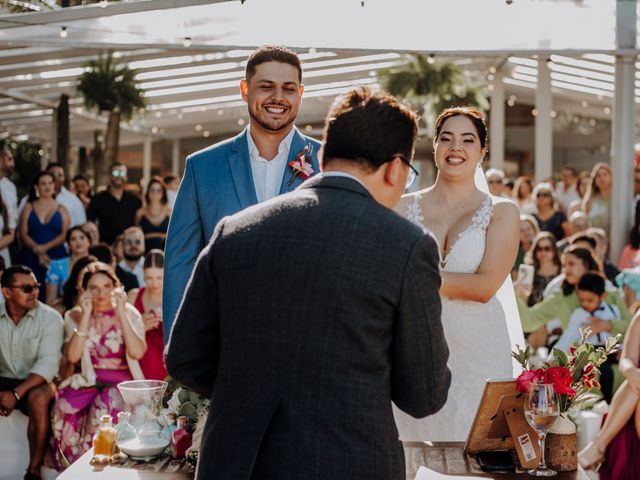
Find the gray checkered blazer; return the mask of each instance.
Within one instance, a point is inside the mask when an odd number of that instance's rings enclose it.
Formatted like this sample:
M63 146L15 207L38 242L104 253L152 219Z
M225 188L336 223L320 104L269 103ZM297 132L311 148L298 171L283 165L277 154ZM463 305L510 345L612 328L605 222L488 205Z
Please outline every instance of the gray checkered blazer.
M391 409L392 399L403 411L420 418L438 411L446 401L450 380L447 348L441 324L440 282L435 241L407 220L377 203L361 184L350 178L317 176L295 191L220 220L208 246L200 255L173 326L166 359L169 372L177 380L212 400L197 471L197 479L405 479L404 457Z

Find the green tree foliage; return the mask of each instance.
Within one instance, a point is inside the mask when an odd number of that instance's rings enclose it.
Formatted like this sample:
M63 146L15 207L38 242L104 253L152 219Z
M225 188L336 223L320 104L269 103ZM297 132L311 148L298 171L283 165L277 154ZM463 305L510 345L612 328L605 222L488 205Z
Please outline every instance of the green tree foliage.
M488 104L483 85L472 83L459 66L448 63L430 63L427 57L417 52L406 56L406 61L399 65L381 70L377 74L383 88L392 94L408 102L418 109L425 119L428 125L433 125L434 119L443 109L455 106L472 106L481 110L487 110Z

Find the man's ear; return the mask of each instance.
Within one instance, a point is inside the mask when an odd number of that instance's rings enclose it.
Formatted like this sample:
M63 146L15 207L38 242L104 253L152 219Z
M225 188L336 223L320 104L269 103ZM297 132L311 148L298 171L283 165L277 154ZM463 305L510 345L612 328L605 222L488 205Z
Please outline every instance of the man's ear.
M401 172L401 165L402 161L397 157L393 160L385 163L381 168L385 169L384 170L384 179L386 183L390 185L395 187L402 179Z
M248 90L249 88L248 83L246 79L242 79L240 82L240 88L241 96L246 103L248 95Z

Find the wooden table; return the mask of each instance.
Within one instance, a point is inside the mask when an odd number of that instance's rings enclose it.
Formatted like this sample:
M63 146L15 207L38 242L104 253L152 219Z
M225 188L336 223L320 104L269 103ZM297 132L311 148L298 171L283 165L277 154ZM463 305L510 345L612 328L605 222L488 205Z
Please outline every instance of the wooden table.
M533 479L526 472L512 473L490 473L482 471L474 455L468 455L464 453L464 443L452 442L431 443L423 442L405 442L404 446L408 480L413 480L421 467L426 467L425 478L448 478L462 480L465 474L471 478L486 478L502 480L525 479ZM579 466L577 471L569 472L559 472L557 476L551 477L556 480L589 480L585 472Z
M486 478L502 480L525 479L533 478L524 472L515 474L501 473L488 473L481 470L474 456L465 454L463 450L463 443L438 443L413 442L404 444L407 469L407 480L414 480L420 467L427 467L426 478L433 478L439 474L440 478L463 479L462 475L467 475L476 478ZM130 460L122 465L95 466L89 465L93 454L91 449L60 475L57 480L89 480L93 479L104 480L110 479L125 480L193 480L193 474L181 461L173 461L168 457L162 457L158 460L150 463L138 462ZM573 472L562 472L553 478L557 480L588 480L587 474L580 468Z

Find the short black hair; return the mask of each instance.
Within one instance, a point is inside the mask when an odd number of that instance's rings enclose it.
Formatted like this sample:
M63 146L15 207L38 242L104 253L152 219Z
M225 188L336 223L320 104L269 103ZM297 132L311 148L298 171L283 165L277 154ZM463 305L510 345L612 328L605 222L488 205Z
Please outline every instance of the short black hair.
M72 178L72 182L74 182L78 180L83 180L89 183L89 179L85 176L81 174L77 174Z
M258 65L269 62L278 62L288 64L294 67L298 70L299 81L302 82L302 69L299 57L296 53L286 47L271 45L267 45L258 48L248 57L245 73L245 78L248 82L254 76Z
M403 156L407 162L411 161L418 130L417 115L407 107L401 104L392 96L382 91L374 92L366 87L357 87L336 100L330 109L325 122L322 152L322 161L325 166L337 159L346 160L364 167L368 172L374 172L382 165L390 161L396 156Z
M584 232L580 232L570 237L570 244L572 245L578 242L585 242L589 244L594 251L597 245L597 241L595 237L591 234Z
M97 258L97 260L106 264L110 265L113 260L113 254L111 249L108 244L102 242L92 246L89 249L89 254Z
M596 272L588 272L583 274L578 282L577 286L577 290L588 291L600 296L605 292L605 279L600 273Z
M29 267L25 265L15 265L8 268L4 271L0 280L0 286L5 288L13 284L14 276L18 274L22 274L29 275L33 274L33 270Z

